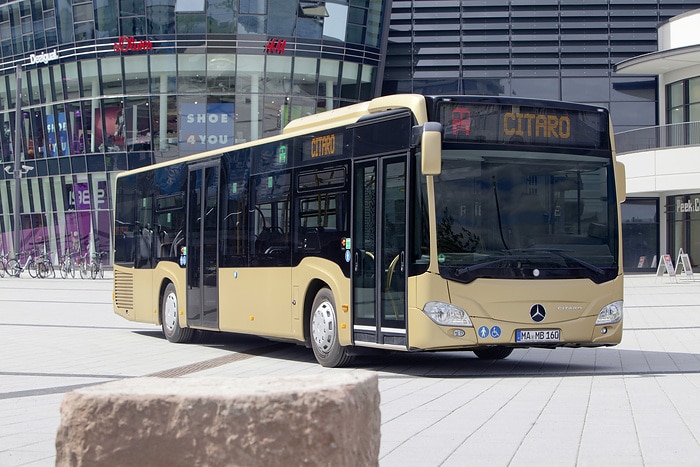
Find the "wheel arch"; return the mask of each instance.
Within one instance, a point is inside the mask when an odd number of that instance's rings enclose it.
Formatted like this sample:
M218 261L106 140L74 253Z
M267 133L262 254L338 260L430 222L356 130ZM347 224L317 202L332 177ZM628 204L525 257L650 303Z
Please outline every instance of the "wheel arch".
M157 292L154 303L156 304L157 308L156 314L157 318L155 324L162 325L162 315L163 297L166 287L172 283L175 288L177 296L179 308L184 309L186 305L185 296L185 288L181 286L181 280L178 279L177 273L177 269L173 270L170 268L171 264L159 264L157 268L153 271L157 278L154 277L153 290ZM180 324L183 328L186 327L186 323L179 319Z
M175 285L177 292L177 287L171 279L165 276L161 281L157 297L158 302L157 305L157 324L162 326L162 314L164 294L165 290L169 284Z

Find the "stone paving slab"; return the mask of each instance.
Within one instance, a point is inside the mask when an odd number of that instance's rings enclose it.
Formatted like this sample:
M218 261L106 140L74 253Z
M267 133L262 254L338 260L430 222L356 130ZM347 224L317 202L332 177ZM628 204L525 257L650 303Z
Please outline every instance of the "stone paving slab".
M593 349L517 350L506 360L491 362L478 360L472 353L375 353L357 358L354 368L378 372L382 417L380 459L381 466L542 465L697 465L700 453L700 282L678 281L647 275L627 276L625 291L625 330L622 343L617 347ZM58 411L63 395L72 389L126 378L153 375L174 377L304 376L355 369L327 369L317 365L309 348L238 335L218 335L187 346L165 342L157 327L127 321L111 313L111 280L0 278L0 466L51 466L55 460L55 434L60 421Z

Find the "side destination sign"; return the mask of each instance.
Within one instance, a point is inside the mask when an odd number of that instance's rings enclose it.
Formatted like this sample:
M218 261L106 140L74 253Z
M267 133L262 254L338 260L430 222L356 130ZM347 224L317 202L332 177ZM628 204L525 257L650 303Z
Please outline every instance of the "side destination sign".
M610 145L608 128L609 118L606 111L596 108L586 109L576 108L532 106L496 103L480 103L449 101L440 103L438 115L445 131L444 135L445 141L454 141L493 144L524 144L528 145L570 147L596 149L609 149Z
M330 134L314 136L304 140L302 144L302 160L306 161L333 156L338 156L343 154L343 133L333 133Z

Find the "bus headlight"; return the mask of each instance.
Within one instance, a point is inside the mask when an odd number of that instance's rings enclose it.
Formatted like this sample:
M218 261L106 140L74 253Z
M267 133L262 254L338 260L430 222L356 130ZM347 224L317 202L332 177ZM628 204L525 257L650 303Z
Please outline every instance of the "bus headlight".
M604 306L600 312L596 321L596 325L614 324L622 320L623 314L623 301L617 301Z
M471 327L473 326L470 318L465 310L449 303L441 302L428 302L425 306L423 312L432 320L439 325L458 326L466 326Z

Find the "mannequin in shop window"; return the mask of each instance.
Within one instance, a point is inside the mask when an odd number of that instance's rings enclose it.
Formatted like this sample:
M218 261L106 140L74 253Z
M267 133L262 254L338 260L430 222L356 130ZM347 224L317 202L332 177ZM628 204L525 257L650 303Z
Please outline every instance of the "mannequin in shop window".
M120 109L117 114L115 121L114 141L114 145L115 145L123 149L125 140L125 121L123 109Z

